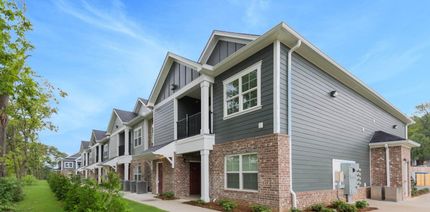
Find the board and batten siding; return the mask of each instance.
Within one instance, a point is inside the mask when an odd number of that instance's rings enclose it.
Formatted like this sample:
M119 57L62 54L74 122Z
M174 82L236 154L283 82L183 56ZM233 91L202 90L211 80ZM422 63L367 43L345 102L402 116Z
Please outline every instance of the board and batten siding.
M292 156L293 188L295 192L332 189L333 184L332 159L351 160L359 163L362 172L362 184L370 185L369 160L369 142L375 131L381 130L405 138L405 124L360 95L321 70L317 67L294 52L292 61ZM330 91L338 91L338 96L334 98L329 95ZM393 125L398 125L397 129L393 129Z
M159 93L157 98L156 103L157 104L170 96L175 92L182 88L189 83L200 76L200 73L199 73L194 69L185 65L175 62L173 62L171 66L168 74ZM174 90L172 90L171 87L172 84L174 84L178 87Z
M244 46L246 45L244 44L238 43L220 40L219 40L215 46L212 52L207 61L207 64L214 66L224 59L232 54Z
M173 102L174 100L172 99L164 104L155 108L153 111L154 133L154 145L157 145L173 141L174 139L174 106Z
M217 144L235 140L258 136L265 135L273 133L273 45L269 45L255 54L226 71L216 77L213 89L214 95L214 123L215 143ZM223 81L228 78L256 63L262 60L261 73L261 109L224 120L223 117ZM263 123L263 128L259 130L258 125L259 121Z
M112 136L109 139L109 146L108 144L109 150L109 159L113 158L118 156L118 146L119 134L116 134Z

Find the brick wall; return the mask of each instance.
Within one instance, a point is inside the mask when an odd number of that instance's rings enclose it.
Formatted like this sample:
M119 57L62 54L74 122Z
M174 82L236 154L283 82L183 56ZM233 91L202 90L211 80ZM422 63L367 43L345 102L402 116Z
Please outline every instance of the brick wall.
M319 203L329 204L333 201L339 199L346 201L346 198L344 194L342 189L338 190L322 190L318 191L298 192L296 193L297 197L297 204L298 208L304 209L314 204ZM357 194L353 195L353 201L359 200L366 199L367 193L369 188L361 187L360 189L359 187Z
M257 203L267 205L277 210L287 210L290 206L289 181L289 167L288 144L288 137L285 135L271 134L269 135L250 138L214 145L213 150L210 154L210 193L211 199L229 198L250 203ZM258 192L234 191L224 189L224 159L226 155L245 153L250 153L256 151L258 159Z
M386 167L385 148L372 148L371 150L370 148L371 154L371 179L372 186L384 186L387 184L386 179Z

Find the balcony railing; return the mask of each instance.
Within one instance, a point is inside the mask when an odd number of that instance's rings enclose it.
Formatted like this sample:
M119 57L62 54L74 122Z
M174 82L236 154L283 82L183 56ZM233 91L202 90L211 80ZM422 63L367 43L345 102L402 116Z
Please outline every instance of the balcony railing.
M178 121L177 124L177 138L180 139L200 134L201 126L201 112L188 116L188 113L185 118Z

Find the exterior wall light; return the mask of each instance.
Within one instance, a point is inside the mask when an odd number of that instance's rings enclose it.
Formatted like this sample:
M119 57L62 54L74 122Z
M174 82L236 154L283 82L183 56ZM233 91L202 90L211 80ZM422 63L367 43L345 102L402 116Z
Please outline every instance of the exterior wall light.
M330 94L331 97L335 97L338 96L338 92L334 90L335 91L331 91Z
M170 87L171 90L176 90L178 86L175 84L171 84Z
M397 129L398 127L398 125L393 125L393 129Z

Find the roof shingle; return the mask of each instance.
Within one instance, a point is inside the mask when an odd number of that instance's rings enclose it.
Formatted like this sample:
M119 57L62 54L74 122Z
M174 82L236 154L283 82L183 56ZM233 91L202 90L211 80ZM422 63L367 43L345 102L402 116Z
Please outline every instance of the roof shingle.
M383 142L398 141L405 140L407 139L394 135L393 135L383 131L375 131L375 132L371 140L370 139L370 143L378 143Z
M128 122L134 118L137 117L137 113L126 111L118 109L114 109L114 110L118 115L122 122Z

